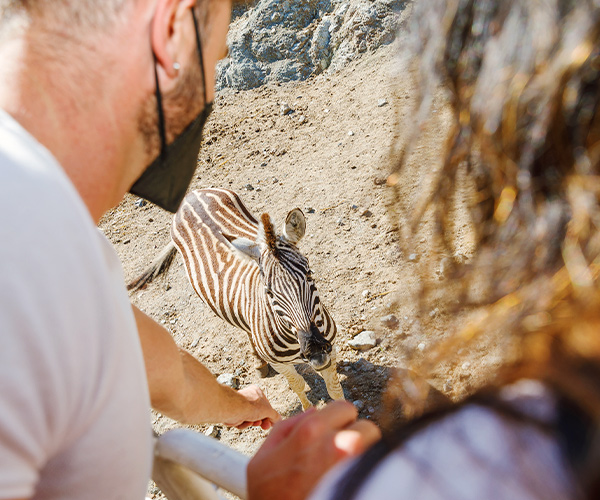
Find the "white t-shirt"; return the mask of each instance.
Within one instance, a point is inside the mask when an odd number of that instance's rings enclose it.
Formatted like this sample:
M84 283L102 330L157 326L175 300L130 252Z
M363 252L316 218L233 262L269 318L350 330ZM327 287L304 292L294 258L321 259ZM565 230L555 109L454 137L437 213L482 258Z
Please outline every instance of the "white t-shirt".
M516 422L486 406L469 405L433 423L416 433L380 462L364 482L353 500L540 500L555 499L565 500L579 498L559 446L554 439L535 426ZM521 412L549 424L555 416L554 398L543 385L532 381L524 381L502 390L502 398ZM313 493L309 500L328 500L333 498L340 479L354 462L342 464L327 475Z
M124 284L121 266L115 251L95 225L78 193L52 155L7 114L0 112L0 498L71 499L143 499L151 469L152 443L148 391L142 355L135 322Z

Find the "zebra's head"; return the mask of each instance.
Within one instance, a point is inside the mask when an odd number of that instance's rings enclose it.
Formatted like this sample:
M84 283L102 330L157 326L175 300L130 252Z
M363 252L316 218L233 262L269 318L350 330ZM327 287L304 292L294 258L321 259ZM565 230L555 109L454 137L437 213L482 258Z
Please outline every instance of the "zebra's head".
M306 220L302 211L297 208L288 213L280 235L276 234L268 214L262 215L257 238L253 241L245 238L239 238L231 242L237 249L253 259L258 264L264 297L274 314L281 339L290 345L290 350L299 344L301 357L317 370L326 369L331 363L332 344L327 338L332 339L335 334L336 326L322 304L306 257L300 253L296 245L303 238L306 228Z

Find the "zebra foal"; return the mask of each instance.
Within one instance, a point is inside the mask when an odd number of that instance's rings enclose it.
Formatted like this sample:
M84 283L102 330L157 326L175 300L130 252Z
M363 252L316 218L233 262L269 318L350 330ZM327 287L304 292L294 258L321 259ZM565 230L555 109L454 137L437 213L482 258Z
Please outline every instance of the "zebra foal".
M223 189L202 189L189 193L174 217L171 232L172 240L148 270L127 286L129 290L140 288L168 269L177 251L182 255L189 280L200 298L222 319L248 333L256 360L264 366L266 362L286 377L292 390L298 395L305 410L310 404L304 390L306 386L303 378L296 372L293 363L301 360L310 364L324 379L329 395L334 399L344 399L343 391L338 379L332 342L336 334L336 325L320 300L307 260L295 246L304 236L306 225L305 217L301 210L295 209L288 213L281 236L276 234L268 214L263 214L260 222L250 213L236 193Z

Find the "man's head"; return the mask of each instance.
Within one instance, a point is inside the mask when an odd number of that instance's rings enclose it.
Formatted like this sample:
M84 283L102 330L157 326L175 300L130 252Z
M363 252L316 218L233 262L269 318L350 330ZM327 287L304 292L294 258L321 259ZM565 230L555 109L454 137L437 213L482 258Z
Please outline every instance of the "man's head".
M231 8L231 0L60 0L50 2L40 0L18 1L0 0L0 53L5 63L0 71L0 104L54 154L78 189L96 219L118 202L161 151L159 108L163 113L166 144L172 143L214 98L215 65L226 53L226 38ZM201 42L203 67L199 63L197 31ZM157 102L157 87L162 98L161 107ZM196 30L192 9L198 21Z

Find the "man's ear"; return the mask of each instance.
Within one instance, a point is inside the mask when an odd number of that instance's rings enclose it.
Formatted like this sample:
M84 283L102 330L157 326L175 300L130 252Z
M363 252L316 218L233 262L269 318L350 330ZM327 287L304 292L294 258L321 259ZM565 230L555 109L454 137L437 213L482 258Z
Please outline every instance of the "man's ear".
M191 16L189 10L195 6L197 0L158 0L154 16L151 27L151 44L157 63L168 77L172 79L178 75L178 70L174 68L174 63L179 62L180 56L184 56L180 52L185 44L182 43L183 27L183 22L190 22Z

